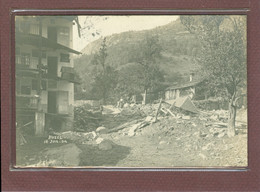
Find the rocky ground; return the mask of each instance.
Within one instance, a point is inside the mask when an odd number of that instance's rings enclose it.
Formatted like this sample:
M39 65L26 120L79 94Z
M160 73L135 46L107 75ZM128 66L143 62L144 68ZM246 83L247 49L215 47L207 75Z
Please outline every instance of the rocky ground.
M159 112L158 119L154 121L159 104L145 105L146 106L138 105L126 106L121 110L112 106L105 106L99 122L97 128L93 129L93 123L90 129L83 129L80 133L79 130L60 133L54 133L46 138L25 137L28 143L22 146L17 146L17 165L22 166L53 167L93 167L97 166L114 167L217 167L243 167L247 166L247 130L245 114L245 110L239 112L237 120L237 133L234 137L230 138L226 135L227 129L226 125L227 115L227 111L218 111L204 112L197 114L190 114L173 109L171 114L163 112ZM167 108L166 103L161 106Z

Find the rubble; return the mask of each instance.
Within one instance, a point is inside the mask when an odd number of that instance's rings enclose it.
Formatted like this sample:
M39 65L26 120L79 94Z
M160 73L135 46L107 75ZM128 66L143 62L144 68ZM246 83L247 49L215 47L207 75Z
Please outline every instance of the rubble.
M79 106L74 108L74 129L77 131L94 131L99 125L101 118L101 111L98 110L94 111L91 109L90 109L88 105L82 105L84 106Z
M182 119L186 120L190 120L191 119L190 116L182 116Z
M96 144L100 144L104 139L105 138L98 137L96 140Z
M246 124L242 122L237 123L242 131L232 139L227 137L227 122L228 112L224 110L191 112L184 109L189 100L182 103L185 104L178 107L173 103L162 102L155 104L142 105L138 104L131 104L119 109L113 106L104 106L102 116L93 111L82 109L81 116L84 120L78 119L83 123L81 127L87 126L81 132L72 131L60 133L54 133L77 144L81 150L103 156L104 153L109 156L112 152L117 155L117 148L127 149L131 149L129 154L121 161L116 164L118 166L130 165L126 163L133 163L134 166L142 166L149 162L149 165L159 165L161 162L173 164L172 162L165 161L163 157L173 160L175 166L183 165L181 161L185 161L185 165L197 165L196 163L201 162L202 166L221 165L243 165L247 162L243 155L246 155L246 147L242 146L240 142L246 145L247 133ZM83 166L85 162L96 162L97 159L90 158L88 152L82 156L91 159L82 160ZM232 162L225 162L231 155L240 157ZM158 154L162 156L159 161L151 157ZM90 119L93 124L83 124ZM94 124L95 121L99 122ZM86 114L87 118L84 118Z
M145 121L138 123L131 126L128 132L129 137L130 136L134 136L135 134L135 132L136 130L146 126L150 124L150 122L148 121Z
M86 138L88 140L94 140L97 136L96 132L94 131L90 132L81 134L85 137L83 138Z

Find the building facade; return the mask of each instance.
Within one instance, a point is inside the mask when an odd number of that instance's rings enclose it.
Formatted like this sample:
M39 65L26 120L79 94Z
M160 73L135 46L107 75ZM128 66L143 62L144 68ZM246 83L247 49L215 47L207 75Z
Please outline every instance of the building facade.
M72 130L73 126L73 121L74 111L73 107L74 99L74 84L76 83L72 57L73 54L80 54L79 52L72 49L73 43L73 23L79 26L77 16L16 16L15 21L15 48L16 90L16 119L17 127L21 127L30 126L34 135L43 135L51 130L58 131Z
M195 79L194 81L194 74L192 73L189 77L189 81L185 83L174 85L167 88L166 87L165 94L165 99L168 100L173 100L177 99L181 97L189 96L190 99L193 99L195 95L196 86L203 82L203 79Z

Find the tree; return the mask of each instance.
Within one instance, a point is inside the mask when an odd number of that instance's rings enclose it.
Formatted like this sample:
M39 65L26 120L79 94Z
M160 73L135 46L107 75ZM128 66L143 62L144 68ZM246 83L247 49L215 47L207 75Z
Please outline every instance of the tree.
M134 63L128 63L119 68L118 75L118 79L116 91L119 93L119 96L129 96L138 95L142 93L144 89L144 86L142 82L144 77L143 76L143 69L141 65Z
M143 87L144 93L144 104L146 104L146 99L147 91L149 90L151 91L156 89L164 79L163 75L156 62L161 56L162 47L159 45L159 41L158 36L154 36L147 34L145 39L141 42L140 41L139 47L137 47L136 51L132 57L132 61L139 64L141 66L143 74L142 81L140 81L140 83Z
M106 63L106 59L108 55L107 52L106 38L104 38L100 48L99 52L94 55L92 62L92 64L96 66L92 72L93 76L92 93L96 98L100 98L102 99L104 104L106 104L107 99L112 89L115 88L117 75L115 69L111 66Z
M223 96L229 100L228 135L230 137L235 135L235 123L237 107L237 102L239 98L239 90L246 85L246 22L244 16L181 16L181 21L183 25L201 41L202 46L201 53L198 58L198 61L202 64L203 74L207 77L209 88L211 89L215 89L216 94Z

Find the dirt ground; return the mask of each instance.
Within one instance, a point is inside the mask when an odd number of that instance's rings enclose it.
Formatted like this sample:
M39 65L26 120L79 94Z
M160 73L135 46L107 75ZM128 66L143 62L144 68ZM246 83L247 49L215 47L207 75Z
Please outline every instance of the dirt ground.
M216 111L209 114L183 115L175 116L160 114L157 121L155 123L154 118L158 105L135 108L136 106L118 110L111 106L105 107L103 112L102 119L96 131L87 132L77 132L55 133L59 142L55 143L46 143L46 138L24 137L28 140L27 144L17 147L17 165L29 167L63 166L68 167L72 166L89 167L101 166L110 167L165 167L169 168L180 167L247 167L247 127L245 123L237 122L236 136L229 138L226 133L227 129L223 124L226 120L220 116L227 113L224 111ZM218 127L219 119L223 119ZM68 157L73 154L73 158Z
M104 135L104 137L113 140L116 144L129 147L131 150L130 154L125 158L121 160L116 165L122 167L128 166L133 167L211 167L234 166L247 166L247 133L244 129L238 133L235 137L231 138L218 134L224 130L222 129L211 133L210 131L205 129L198 123L198 125L193 125L184 123L178 124L175 119L169 117L162 119L156 123L141 129L136 132L136 135L131 137L124 135L125 130L115 133Z

